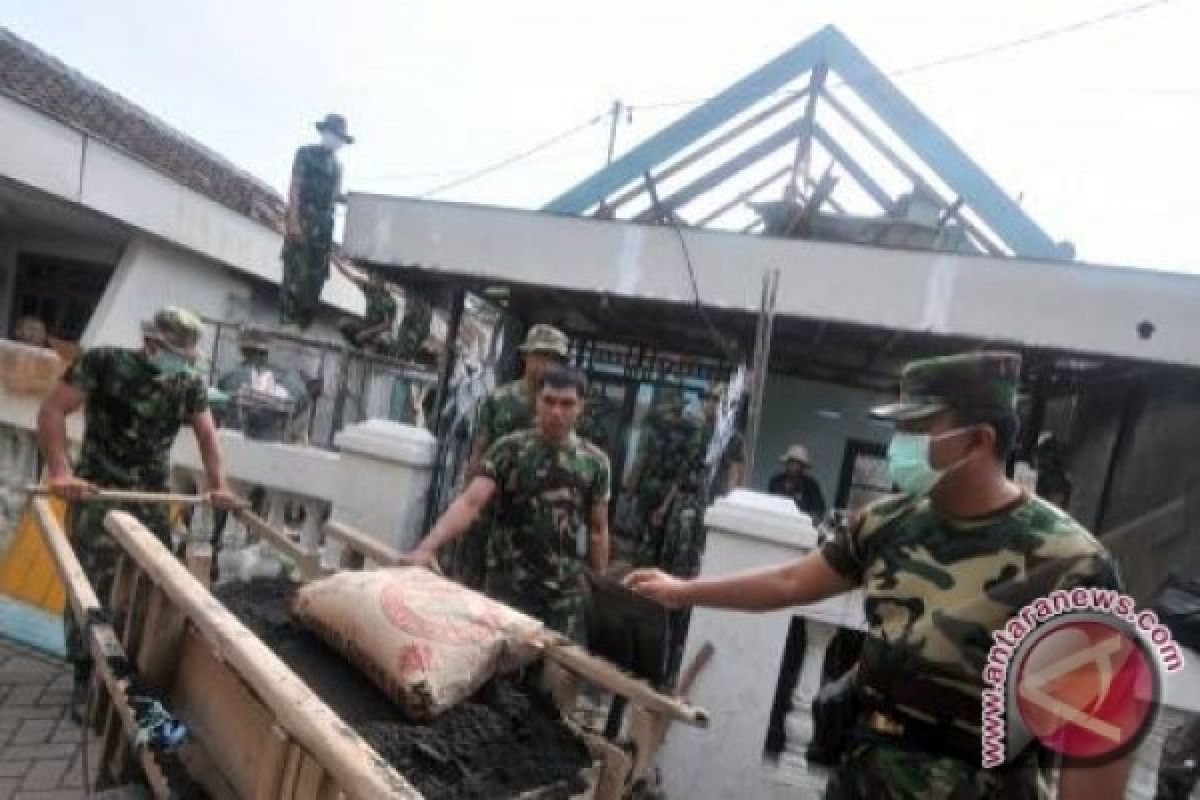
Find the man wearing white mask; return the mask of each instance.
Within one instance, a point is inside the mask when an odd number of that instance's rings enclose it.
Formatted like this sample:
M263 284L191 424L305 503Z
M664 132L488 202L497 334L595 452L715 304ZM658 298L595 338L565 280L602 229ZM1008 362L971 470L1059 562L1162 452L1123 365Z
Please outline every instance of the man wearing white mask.
M871 504L816 552L791 563L731 576L682 581L653 570L634 571L626 580L633 589L670 607L697 605L748 611L765 611L812 603L861 586L868 628L854 682L858 714L828 787L827 799L1046 798L1039 768L1039 744L1012 749L1005 764L990 770L981 766L984 671L994 632L1002 630L1017 611L1054 590L1078 587L1121 588L1115 564L1103 546L1065 513L1023 490L1006 477L1005 462L1016 436L1020 356L1004 352L980 352L911 362L902 372L900 401L874 410L874 417L893 421L898 427L888 451L889 468L902 493ZM1059 787L1059 800L1108 800L1122 797L1130 763L1127 756L1098 765L1063 767Z
M347 131L346 119L336 114L329 114L315 125L321 137L320 143L300 147L295 154L285 222L280 318L281 324L301 330L307 329L315 318L324 284L328 278L334 226L334 205L341 200L342 168L336 157L337 151L354 141Z

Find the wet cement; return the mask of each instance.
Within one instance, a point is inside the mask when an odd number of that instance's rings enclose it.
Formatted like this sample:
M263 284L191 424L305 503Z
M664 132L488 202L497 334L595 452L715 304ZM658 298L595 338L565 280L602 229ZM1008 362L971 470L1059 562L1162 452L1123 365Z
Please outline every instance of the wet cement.
M565 726L553 701L528 685L529 681L507 676L494 678L476 694L427 724L411 720L348 661L292 619L288 610L295 585L283 579L260 579L244 584L230 584L215 591L226 607L267 644L312 690L429 800L503 800L531 790L556 787L538 798L566 798L587 788L578 775L592 762L584 743Z

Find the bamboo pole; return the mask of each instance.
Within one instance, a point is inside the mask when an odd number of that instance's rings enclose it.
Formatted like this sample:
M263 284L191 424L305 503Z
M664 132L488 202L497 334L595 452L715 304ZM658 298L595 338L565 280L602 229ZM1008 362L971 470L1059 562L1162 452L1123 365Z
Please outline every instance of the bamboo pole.
M387 764L254 635L229 612L131 515L114 510L105 517L105 527L124 551L138 562L142 569L266 705L291 737L325 766L349 796L363 800L386 798L418 800L422 796Z
M155 503L196 506L209 503L207 495L193 495L159 492L101 489L95 492L83 495L77 500L85 502L110 502ZM25 488L26 492L35 497L55 496L50 486L30 485Z

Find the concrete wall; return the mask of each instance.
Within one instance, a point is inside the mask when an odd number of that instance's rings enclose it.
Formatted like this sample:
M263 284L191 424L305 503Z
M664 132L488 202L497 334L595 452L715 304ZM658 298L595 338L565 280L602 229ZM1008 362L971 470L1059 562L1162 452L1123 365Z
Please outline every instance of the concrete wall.
M887 443L891 428L871 421L867 416L867 410L887 399L865 391L780 376L771 376L767 379L762 422L751 485L755 489L765 491L768 480L781 467L780 458L791 444L804 444L809 450L814 473L830 506L835 502L846 441L851 438ZM837 412L838 417L822 412Z
M283 270L279 256L283 240L278 233L178 183L166 175L112 147L10 99L0 95L0 129L3 133L3 145L0 149L0 176L80 205L257 278L279 284ZM323 301L345 311L361 313L365 305L361 293L334 271L322 295Z
M1072 263L983 257L804 241L712 231L684 230L691 267L685 261L678 237L670 228L463 204L357 194L350 196L344 245L349 256L390 265L413 265L439 273L689 304L693 303L692 271L704 305L754 314L761 308L761 276L768 270L781 269L777 315L863 324L903 331L966 336L985 340L1200 366L1195 308L1200 304L1200 276ZM1152 336L1142 339L1137 328L1145 320L1156 326ZM571 270L562 270L562 253L570 253Z
M1143 388L1132 382L1089 391L1081 397L1073 430L1071 460L1075 489L1070 508L1077 518L1097 532L1118 557L1133 596L1143 605L1149 604L1170 570L1192 576L1200 572L1200 455L1194 433L1200 429L1200 379L1178 375L1151 379ZM1145 403L1130 430L1125 451L1118 460L1103 522L1098 521L1102 489L1122 411L1129 392L1145 391Z

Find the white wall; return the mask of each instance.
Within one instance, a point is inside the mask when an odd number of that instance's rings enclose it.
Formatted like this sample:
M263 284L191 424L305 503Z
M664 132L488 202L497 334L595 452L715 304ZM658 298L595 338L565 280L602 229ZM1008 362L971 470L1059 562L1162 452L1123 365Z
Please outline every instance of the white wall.
M3 145L0 149L0 176L70 201L263 280L279 283L282 273L280 254L283 239L278 233L175 181L170 177L112 147L9 98L0 96L0 129L3 133ZM334 270L322 294L323 301L345 311L361 313L366 303L360 293Z
M351 194L344 243L347 255L380 264L414 265L432 272L635 297L692 305L694 279L705 305L755 315L761 306L761 275L780 268L777 315L845 322L904 331L965 336L984 340L1198 366L1196 307L1200 304L1200 276L1130 268L903 250L688 229L684 232L690 264L686 263L677 233L667 227L447 202ZM1152 321L1156 331L1146 340L1137 333L1140 321ZM562 269L562 253L570 253L571 270Z
M872 422L866 411L889 398L864 391L829 384L778 376L768 376L764 397L763 417L755 459L752 487L764 491L770 476L781 468L780 458L791 444L803 444L808 448L815 476L820 484L827 501L832 506L835 501L846 441L851 438L887 443L891 428ZM832 419L817 412L839 412L841 417Z
M151 316L156 309L166 305L181 305L208 317L225 318L232 298L248 296L250 290L245 280L221 269L211 261L159 242L143 238L133 241L126 249L81 341L82 346L111 345L138 347L142 341L140 323Z

